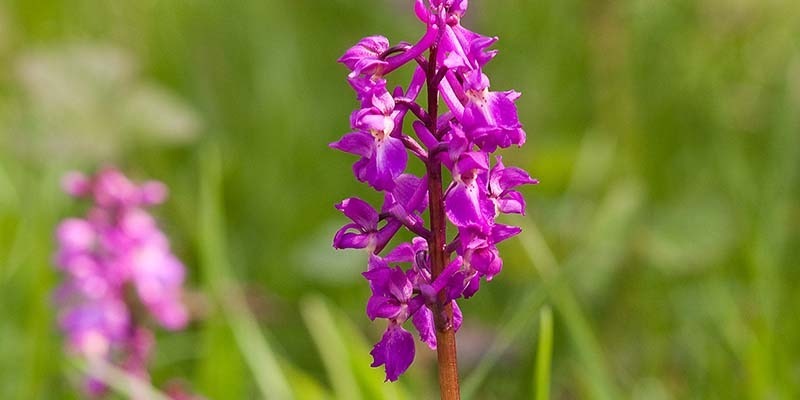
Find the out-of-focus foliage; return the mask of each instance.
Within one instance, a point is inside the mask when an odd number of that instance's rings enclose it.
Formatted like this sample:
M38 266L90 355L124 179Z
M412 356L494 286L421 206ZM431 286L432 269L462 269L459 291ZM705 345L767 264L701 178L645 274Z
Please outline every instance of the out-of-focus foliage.
M8 146L39 160L65 159L75 163L82 161L86 164L119 158L126 147L136 143L135 139L148 139L161 145L184 142L195 136L199 129L198 115L185 104L163 88L151 83L139 81L135 58L126 51L101 43L71 43L56 45L52 48L30 50L17 57L15 77L22 91L22 100L19 105L20 114L17 120L11 120L8 128L12 135Z
M531 144L507 153L505 161L528 168L543 184L525 190L530 215L506 220L527 230L504 247L505 269L477 298L464 303L465 323L458 339L465 396L475 399L529 399L536 389L539 307L550 303L554 312L550 395L554 399L789 398L800 397L800 325L797 321L800 238L800 5L795 0L541 0L473 0L467 25L500 37L498 58L489 66L495 91L512 87L524 93L518 104ZM395 385L383 384L379 372L369 368L368 349L384 328L370 324L363 313L368 290L360 274L364 255L331 250L330 238L342 219L331 205L352 193L371 196L348 172L353 159L326 147L348 128L348 115L355 103L336 58L365 33L384 32L393 42L416 39L423 31L411 12L412 0L291 0L180 1L3 0L0 4L0 399L76 399L79 370L61 351L50 294L59 277L51 264L53 224L60 218L80 211L57 188L64 170L115 163L135 177L161 179L171 187L171 198L157 213L189 269L196 320L186 332L160 336L152 371L156 386L181 375L195 391L214 399L262 398L288 392L299 398L436 399L435 355L423 349L408 376Z

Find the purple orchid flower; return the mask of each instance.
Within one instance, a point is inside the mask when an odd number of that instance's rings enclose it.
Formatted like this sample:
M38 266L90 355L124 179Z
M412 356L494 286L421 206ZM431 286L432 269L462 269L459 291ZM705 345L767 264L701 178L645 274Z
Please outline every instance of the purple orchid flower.
M490 229L489 233L478 232L470 228L459 230L462 245L459 254L464 258L465 262L469 267L478 272L479 276L485 277L488 282L502 270L503 262L495 245L520 233L521 229L517 227L499 224L494 224Z
M370 105L355 112L351 117L351 125L358 130L344 136L341 140L329 145L333 148L363 157L353 167L354 173L359 180L370 184L377 190L391 190L394 186L394 180L404 172L408 157L403 142L399 138L391 136L395 129L394 115L395 109L395 103L393 97L385 91L379 95L373 94Z
M496 223L498 214L525 214L525 202L518 187L539 182L518 167L505 167L499 155L491 166L491 154L498 149L524 145L526 138L515 103L521 94L514 91L490 91L490 79L483 73L483 67L498 54L492 48L498 38L478 34L460 25L468 7L468 0L415 0L414 13L425 26L425 33L415 44L401 42L393 47L384 36L368 36L348 49L339 60L349 69L348 81L354 90L359 105L350 117L351 132L329 146L358 157L353 167L355 178L384 194L380 210L353 196L336 205L351 221L334 234L334 248L368 249L370 256L365 276L372 292L366 307L370 320L387 319L387 329L372 351L373 367L384 366L387 380L394 381L411 365L415 355L413 334L402 327L410 319L422 342L433 350L441 343L449 343L439 357L452 357L454 339L449 339L462 324L463 318L456 300L470 297L478 291L482 281L490 281L501 271L503 264L497 244L519 233L520 228ZM406 88L387 89L387 76L406 64L412 64L413 76ZM380 256L402 227L416 235L410 242L401 243ZM424 164L426 173L421 178L408 173L409 153ZM448 241L446 220L453 225L457 234ZM412 132L406 132L405 118L413 116ZM449 170L452 181L444 183L442 169ZM428 96L424 103L416 99L425 88ZM453 358L439 365L455 366ZM439 98L448 109L440 113ZM429 225L423 218L427 213Z
M346 225L337 232L334 241L334 247L338 249L350 248L355 249L367 248L372 249L383 247L399 229L401 225L399 221L392 219L379 229L380 216L369 204L358 198L348 198L335 206L354 222Z
M352 71L350 76L355 77L363 73L371 75L379 73L381 68L387 65L386 61L379 57L390 48L388 39L382 36L371 36L363 39L357 44L346 51L338 61L346 65Z
M502 162L502 156L497 156L495 165L489 173L488 194L491 199L495 204L498 212L507 213L525 214L525 202L522 194L513 189L519 186L529 184L538 184L538 180L531 178L527 172L519 168L513 167L506 168Z
M461 155L454 169L454 183L446 196L445 202L447 215L450 221L458 227L472 227L481 231L490 226L490 221L494 215L494 206L488 195L487 188L483 177L488 169L488 156L481 152L466 152Z
M367 314L370 319L384 318L389 320L389 325L381 340L373 349L371 353L374 359L373 367L385 365L387 380L394 381L409 367L414 358L414 342L413 337L409 332L402 328L403 323L423 305L419 296L413 297L413 271L404 272L400 267L392 268L388 267L383 261L373 258L373 267L368 271L363 273L364 277L370 282L373 292L367 304Z

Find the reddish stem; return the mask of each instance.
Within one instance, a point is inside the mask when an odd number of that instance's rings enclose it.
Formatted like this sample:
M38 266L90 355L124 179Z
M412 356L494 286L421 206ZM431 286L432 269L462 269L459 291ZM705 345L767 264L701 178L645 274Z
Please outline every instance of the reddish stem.
M446 300L444 291L441 291L437 302L435 302L433 311L436 330L439 380L442 400L460 400L460 395L456 348L455 333L452 328L453 311L450 303L444 305ZM428 240L431 262L432 279L435 280L442 272L447 264L448 256L446 249L446 225L442 179L442 169L441 164L436 157L430 157L426 164L428 177L430 226L431 234ZM428 107L426 125L430 132L437 132L438 106L438 86L436 65L437 42L430 49L429 58L426 67Z

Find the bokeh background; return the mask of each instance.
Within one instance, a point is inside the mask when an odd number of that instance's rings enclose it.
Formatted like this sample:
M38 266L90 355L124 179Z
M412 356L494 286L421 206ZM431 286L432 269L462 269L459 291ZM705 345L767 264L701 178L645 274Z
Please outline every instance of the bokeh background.
M458 344L465 399L526 399L535 394L541 316L554 311L551 373L551 396L555 399L785 399L800 398L800 200L800 3L794 0L473 0L465 26L499 38L500 55L486 68L496 90L513 88L524 93L517 105L530 138L525 148L505 151L505 159L532 172L543 183L523 190L529 202L528 215L505 220L523 226L525 233L502 245L505 271L462 306L466 316ZM436 399L435 354L420 348L413 368L396 384L383 384L381 371L369 368L369 349L384 328L363 315L368 288L361 276L365 255L331 250L331 235L345 220L331 205L349 195L378 199L350 175L353 158L326 147L348 129L348 114L356 104L336 57L364 35L382 33L393 42L418 39L423 28L413 17L411 0L150 0L101 2L92 0L0 0L0 399L79 399L79 363L63 354L50 295L60 276L52 264L53 228L59 219L86 210L59 191L59 177L68 169L91 171L104 164L117 164L136 179L157 178L171 186L171 198L156 213L189 271L194 322L185 332L158 335L157 355L151 366L156 387L176 377L208 399L251 399L290 393L300 399Z

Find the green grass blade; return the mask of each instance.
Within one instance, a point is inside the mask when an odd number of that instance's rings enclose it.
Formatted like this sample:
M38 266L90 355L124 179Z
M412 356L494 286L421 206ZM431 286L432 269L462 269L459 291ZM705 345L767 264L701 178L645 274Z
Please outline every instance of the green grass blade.
M281 365L286 374L296 400L328 400L333 398L333 395L317 380L285 360L282 360Z
M606 364L601 346L593 334L590 323L586 318L577 300L566 282L559 278L559 264L536 224L529 220L522 224L523 231L520 242L526 253L545 281L550 287L550 294L558 311L562 315L566 329L582 362L588 385L592 398L602 400L613 400L621 398L614 384Z
M356 400L364 398L355 376L350 367L350 359L345 341L330 311L322 299L315 296L304 300L301 304L301 311L309 332L320 354L334 392L337 399L349 399Z
M537 400L548 400L550 397L550 379L553 344L553 317L551 308L545 305L540 312L540 326L537 353L536 357L535 388L535 394L534 398Z
M384 369L371 367L372 359L370 352L372 346L342 310L336 308L332 305L326 303L340 332L341 337L345 339L351 368L366 398L371 399L399 400L409 398L402 382L408 382L405 380L391 383L385 381Z
M245 363L238 349L236 341L230 328L223 317L218 313L210 316L203 324L199 353L201 354L195 375L193 380L196 386L197 392L211 399L234 398L245 398L250 384ZM222 381L226 384L218 384Z
M134 399L165 400L169 400L171 398L154 387L148 382L128 373L125 371L102 359L98 359L91 362L75 362L74 365L87 375L99 380L115 391L127 398Z

